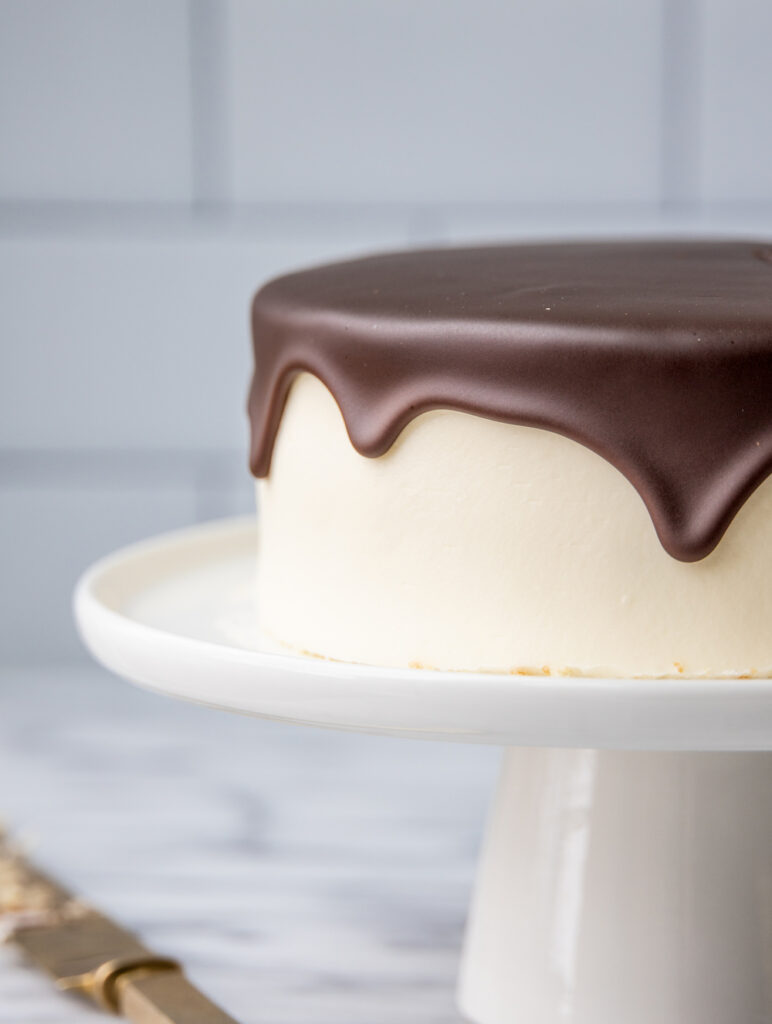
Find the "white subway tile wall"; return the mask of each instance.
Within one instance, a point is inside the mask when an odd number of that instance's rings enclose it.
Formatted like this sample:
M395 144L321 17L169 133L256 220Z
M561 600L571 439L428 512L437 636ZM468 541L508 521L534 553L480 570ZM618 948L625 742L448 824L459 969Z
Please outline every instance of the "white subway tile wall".
M599 0L541 0L537 3L474 3L467 0L270 0L261 3L233 0L228 35L232 83L233 195L237 200L398 201L531 201L572 200L655 201L658 197L661 0L638 4Z
M480 239L655 232L772 234L772 62L772 7L764 0L655 0L640 5L598 0L181 0L0 0L0 555L3 573L0 661L15 663L83 658L70 620L69 593L78 571L93 557L150 532L252 508L243 410L250 362L247 320L250 295L261 280L288 268L379 248Z
M192 195L190 63L189 59L188 4L180 0L3 0L0 4L0 190L3 199L129 200L133 201L188 200Z
M755 0L703 0L697 29L702 45L702 88L699 136L700 195L704 200L727 202L741 200L747 202L772 200L772 4Z

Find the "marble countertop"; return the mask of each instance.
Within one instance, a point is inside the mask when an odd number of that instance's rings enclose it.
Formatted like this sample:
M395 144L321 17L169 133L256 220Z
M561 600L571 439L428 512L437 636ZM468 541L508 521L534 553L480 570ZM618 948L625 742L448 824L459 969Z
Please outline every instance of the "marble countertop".
M454 988L465 915L487 806L500 757L495 749L360 736L263 722L182 704L142 692L96 669L4 670L0 671L0 819L29 846L36 860L77 891L139 933L153 948L182 960L192 980L243 1024L379 1024L407 1020L412 1024L457 1022ZM64 1024L103 1019L89 1005L55 991L49 981L24 965L11 946L0 947L0 1024Z

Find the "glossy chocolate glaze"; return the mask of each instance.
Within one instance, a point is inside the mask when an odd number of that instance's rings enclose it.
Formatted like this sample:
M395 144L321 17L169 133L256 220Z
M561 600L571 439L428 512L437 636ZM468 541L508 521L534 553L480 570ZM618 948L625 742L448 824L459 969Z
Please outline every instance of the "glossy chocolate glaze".
M406 424L421 412L438 408L460 410L498 420L550 429L586 445L618 468L638 490L649 511L662 544L673 557L691 562L713 550L742 503L772 469L772 244L740 242L652 242L548 244L405 252L330 265L278 278L257 292L253 306L255 370L249 402L252 437L251 468L256 476L268 475L272 450L289 387L295 375L306 370L321 379L338 402L353 446L365 456L385 453Z

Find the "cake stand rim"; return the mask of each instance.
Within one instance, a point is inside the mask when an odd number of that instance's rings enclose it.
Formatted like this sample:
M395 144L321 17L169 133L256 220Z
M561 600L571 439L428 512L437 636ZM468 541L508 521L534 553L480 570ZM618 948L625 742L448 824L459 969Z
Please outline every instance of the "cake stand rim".
M254 515L225 518L160 534L119 549L93 563L79 578L73 596L74 615L82 640L96 660L119 676L155 692L216 708L296 724L416 738L513 746L591 747L626 750L772 750L772 678L614 678L579 676L535 676L364 665L246 647L188 635L142 621L111 605L100 592L109 576L121 578L128 595L132 595L131 574L142 576L141 561L152 563L188 548L204 566L252 540L256 548L258 521Z

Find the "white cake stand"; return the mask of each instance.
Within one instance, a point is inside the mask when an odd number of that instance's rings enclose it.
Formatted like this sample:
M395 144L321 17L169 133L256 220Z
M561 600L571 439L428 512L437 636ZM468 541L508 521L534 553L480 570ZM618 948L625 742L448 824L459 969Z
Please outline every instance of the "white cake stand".
M486 839L466 937L459 995L462 1013L482 1024L770 1024L772 1015L772 680L633 680L511 676L381 668L299 657L266 649L258 637L254 585L258 531L252 520L229 520L165 536L118 552L96 564L80 579L75 596L76 615L84 640L97 659L120 675L159 692L219 708L297 723L393 735L502 745L508 747Z

